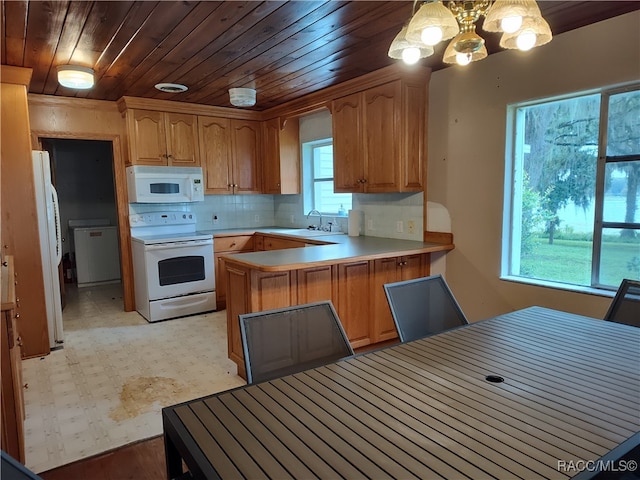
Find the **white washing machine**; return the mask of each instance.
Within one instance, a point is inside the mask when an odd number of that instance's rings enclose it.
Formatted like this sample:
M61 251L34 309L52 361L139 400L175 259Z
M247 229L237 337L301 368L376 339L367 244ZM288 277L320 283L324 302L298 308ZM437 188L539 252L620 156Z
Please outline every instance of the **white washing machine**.
M109 225L109 220L96 219L94 220L69 220L69 227L72 231L75 250L75 259L78 287L88 286L119 281L121 277L117 226Z

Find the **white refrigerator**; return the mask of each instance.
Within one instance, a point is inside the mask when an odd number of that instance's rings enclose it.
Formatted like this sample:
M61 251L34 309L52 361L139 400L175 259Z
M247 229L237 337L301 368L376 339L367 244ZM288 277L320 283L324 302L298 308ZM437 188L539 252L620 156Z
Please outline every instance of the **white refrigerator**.
M62 253L60 218L57 193L51 181L50 159L47 151L33 151L32 153L39 235L41 250L47 319L50 344L51 349L62 346L63 340L63 330L59 272L58 267L61 261Z

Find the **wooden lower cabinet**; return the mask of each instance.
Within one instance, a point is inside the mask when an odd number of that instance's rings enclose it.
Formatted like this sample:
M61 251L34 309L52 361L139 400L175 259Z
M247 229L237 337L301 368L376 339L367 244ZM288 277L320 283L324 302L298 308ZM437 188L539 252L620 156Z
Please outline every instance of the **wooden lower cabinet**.
M353 348L357 348L371 343L371 337L370 310L372 306L369 298L370 284L370 261L365 260L350 263L338 264L338 294L337 301L335 306L344 328Z
M1 367L1 384L0 397L2 420L1 448L21 463L25 463L24 438L24 422L25 418L22 375L22 369L21 340L18 332L15 294L15 290L9 284L10 298L2 298L2 311L0 319L1 327L1 341L0 345ZM12 261L7 255L3 259L3 276L2 282L13 282L13 270ZM4 267L4 262L8 263Z
M216 285L215 289L216 293L216 300L217 310L221 310L226 308L226 285L225 264L222 255L232 253L250 252L254 250L254 239L253 235L238 235L236 236L214 237L214 254L215 276Z
M367 259L284 271L266 272L237 263L230 259L226 260L227 315L229 358L238 365L238 374L246 379L238 315L245 313L255 312L331 299L353 348L357 348L376 343L394 339L397 335L382 286L385 283L420 277L428 274L428 254L411 255L371 260Z
M246 371L244 365L244 358L238 316L239 314L250 312L250 270L230 265L225 269L227 288L234 294L229 296L226 306L227 318L228 357L238 365L238 375L246 379Z
M227 287L229 292L234 292L227 298L227 321L229 358L238 365L238 374L246 379L246 371L244 367L244 360L238 315L243 313L256 312L294 305L298 303L295 298L295 290L291 288L291 279L296 274L289 271L279 272L262 272L245 267L227 263L226 267Z
M395 326L384 290L384 284L417 278L428 275L428 254L420 254L416 255L379 259L374 261L370 295L373 305L373 322L372 343L376 343L394 339L398 337Z
M305 304L337 298L337 288L336 277L337 269L330 265L325 265L303 269L296 271L297 278L296 285L296 289L298 304Z

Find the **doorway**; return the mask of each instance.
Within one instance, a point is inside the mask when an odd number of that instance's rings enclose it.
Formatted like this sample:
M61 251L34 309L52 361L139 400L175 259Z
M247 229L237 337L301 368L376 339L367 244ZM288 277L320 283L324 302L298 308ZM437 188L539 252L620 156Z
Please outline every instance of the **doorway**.
M41 138L42 148L50 153L52 180L58 191L60 210L63 260L61 264L61 290L63 301L63 323L65 323L70 312L79 309L78 302L96 290L108 290L111 298L118 303L117 308L124 311L120 265L119 229L113 166L113 145L111 141L58 138Z

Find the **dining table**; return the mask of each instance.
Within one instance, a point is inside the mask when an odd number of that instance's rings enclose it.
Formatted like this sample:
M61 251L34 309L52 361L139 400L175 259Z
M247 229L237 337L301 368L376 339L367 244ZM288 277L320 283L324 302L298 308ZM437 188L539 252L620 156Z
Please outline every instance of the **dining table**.
M640 433L640 328L536 306L483 320L414 341L379 348L331 364L257 384L244 386L164 408L162 412L168 479L180 478L186 468L193 479L269 478L274 479L340 478L351 479L540 479L596 478L602 472L638 474L636 457Z

